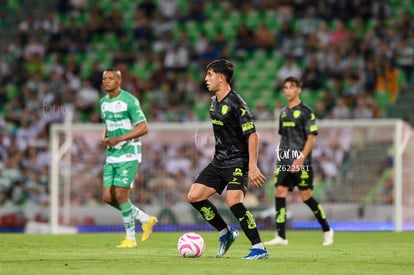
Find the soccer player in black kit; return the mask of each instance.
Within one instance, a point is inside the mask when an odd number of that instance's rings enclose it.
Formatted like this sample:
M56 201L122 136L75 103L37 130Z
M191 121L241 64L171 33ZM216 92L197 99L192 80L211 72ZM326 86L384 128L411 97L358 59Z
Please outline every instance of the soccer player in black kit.
M209 199L214 194L221 194L226 188L225 197L225 202L239 222L240 226L251 243L252 247L249 254L242 259L268 259L268 254L262 243L253 215L246 208L243 203L244 196L249 182L256 187L261 187L266 179L257 166L258 148L259 141L252 115L243 99L230 87L235 67L229 60L221 59L214 61L207 65L205 80L208 90L215 95L211 98L210 113L215 139L215 151L213 159L202 171L191 186L187 196L188 200L195 209L200 212L204 219L219 231L220 236L219 240L220 244L216 257L221 258L228 250L240 233L226 223L216 208Z
M276 227L277 231L275 238L265 243L267 245L287 245L286 232L285 228L286 224L286 195L296 186L299 190L302 201L309 207L320 224L323 232L323 246L333 245L334 232L329 225L322 207L312 194L313 186L313 180L312 159L311 152L315 142L315 137L318 133L315 115L309 107L301 102L299 96L302 90L302 83L297 77L287 77L283 83L283 91L288 103L281 111L279 121L279 132L281 139L276 151L275 186Z

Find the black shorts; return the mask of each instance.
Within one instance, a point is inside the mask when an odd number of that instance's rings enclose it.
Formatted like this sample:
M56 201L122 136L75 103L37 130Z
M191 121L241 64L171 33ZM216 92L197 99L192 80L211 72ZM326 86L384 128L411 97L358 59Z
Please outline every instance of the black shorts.
M289 188L289 191L293 191L294 187L297 186L301 190L313 189L313 171L312 166L308 165L304 166L299 172L293 173L289 172L289 167L282 165L277 165L275 170L274 181L275 186L284 186Z
M225 168L221 168L214 166L211 163L203 169L196 179L194 183L199 183L215 189L218 194L221 194L227 186L227 190L242 190L245 195L247 190L248 178L248 173L247 169L238 167Z

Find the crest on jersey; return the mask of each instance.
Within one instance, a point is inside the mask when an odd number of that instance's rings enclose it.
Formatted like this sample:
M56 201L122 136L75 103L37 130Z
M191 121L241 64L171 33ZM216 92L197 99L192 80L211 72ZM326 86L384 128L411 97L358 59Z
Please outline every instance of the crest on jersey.
M119 111L121 108L121 103L119 100L116 104L115 109L117 111Z
M293 113L293 117L296 119L300 116L301 112L300 110L295 110Z
M223 105L221 111L222 115L225 115L228 111L228 106L227 105Z

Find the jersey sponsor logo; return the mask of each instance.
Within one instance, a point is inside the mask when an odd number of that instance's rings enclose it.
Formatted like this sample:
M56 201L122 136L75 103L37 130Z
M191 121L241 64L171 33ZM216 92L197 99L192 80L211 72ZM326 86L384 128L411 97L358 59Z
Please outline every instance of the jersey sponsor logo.
M282 123L282 127L295 127L296 125L296 123L291 121L286 121Z
M115 121L107 120L106 122L106 126L108 131L112 131L120 129L124 129L131 130L132 128L131 121L128 119L123 119L125 120Z
M113 115L114 118L119 118L117 119L121 118L125 117L121 114L116 113L114 114Z
M228 111L229 107L227 105L223 105L221 111L222 115L226 115Z
M301 112L300 110L295 110L293 113L293 117L296 119L300 116Z
M212 124L222 126L224 125L224 122L220 120L216 119L213 119L211 120Z
M254 128L254 123L252 122L247 122L243 124L242 125L242 131L244 132L249 130L253 128Z

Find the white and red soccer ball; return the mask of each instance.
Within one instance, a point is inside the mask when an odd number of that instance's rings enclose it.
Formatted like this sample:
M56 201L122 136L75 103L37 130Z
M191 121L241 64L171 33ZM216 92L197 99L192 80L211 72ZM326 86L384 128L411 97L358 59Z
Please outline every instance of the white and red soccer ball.
M194 232L187 232L180 236L177 246L179 253L184 257L189 258L193 258L201 256L205 249L205 243L202 237L198 234Z

